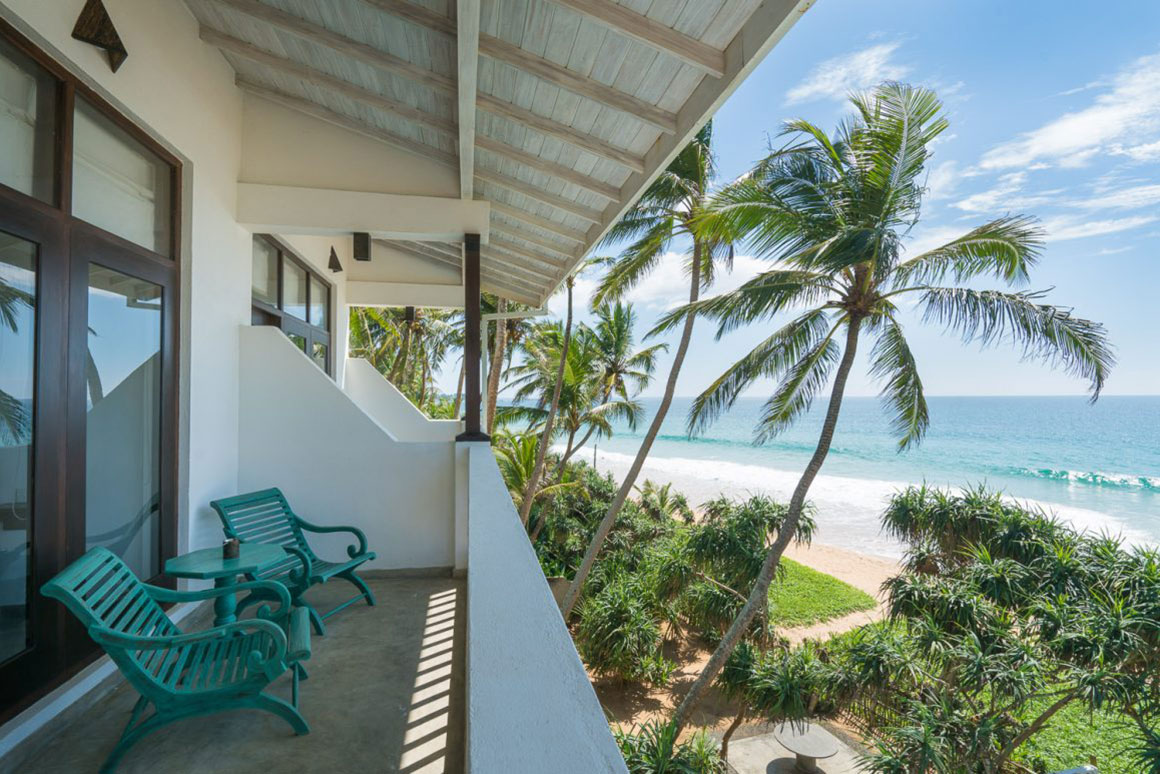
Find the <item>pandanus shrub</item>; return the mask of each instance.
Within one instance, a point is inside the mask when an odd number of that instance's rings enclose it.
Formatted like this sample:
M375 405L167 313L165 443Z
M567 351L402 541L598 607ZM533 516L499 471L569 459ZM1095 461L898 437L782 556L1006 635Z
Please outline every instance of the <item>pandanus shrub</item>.
M613 730L630 774L724 774L726 769L715 745L703 731L684 741L678 741L677 731L672 724L658 721L650 721L628 730L618 727Z

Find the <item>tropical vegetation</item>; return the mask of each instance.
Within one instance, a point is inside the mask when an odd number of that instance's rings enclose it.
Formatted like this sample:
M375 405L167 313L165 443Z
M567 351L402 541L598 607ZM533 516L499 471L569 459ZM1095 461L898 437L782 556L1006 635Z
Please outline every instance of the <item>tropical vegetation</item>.
M829 383L830 393L817 445L792 494L785 523L770 548L743 609L675 714L680 727L715 679L755 618L766 607L769 583L805 509L809 489L825 461L836 429L846 384L863 336L871 338L870 371L883 382L882 396L902 450L920 442L929 425L929 415L918 365L902 327L900 308L912 302L923 319L980 345L1014 344L1025 357L1040 360L1088 380L1093 401L1099 395L1114 360L1103 326L1075 315L1070 308L1045 303L1043 292L976 288L980 281L990 280L1011 288L1025 285L1041 251L1043 232L1029 216L1009 215L987 222L936 248L908 257L904 245L921 216L926 166L934 142L948 125L934 92L901 84L885 84L871 93L852 96L853 113L832 136L805 119L786 124L786 144L774 150L747 175L718 192L693 229L708 239L746 245L773 266L731 292L689 304L663 317L653 331L666 331L701 315L716 322L718 337L745 325L768 323L784 313L792 317L720 376L695 400L689 419L690 433L703 430L757 380L771 377L777 384L754 431L755 442L767 441L800 418Z

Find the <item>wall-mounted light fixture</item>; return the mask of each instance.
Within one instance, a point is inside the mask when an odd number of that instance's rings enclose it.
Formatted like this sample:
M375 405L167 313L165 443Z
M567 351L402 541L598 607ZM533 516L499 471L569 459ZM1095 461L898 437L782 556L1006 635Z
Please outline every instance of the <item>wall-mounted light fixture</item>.
M342 271L343 269L336 252L335 248L332 246L329 253L328 267L331 272L338 273Z
M354 233L353 238L353 256L356 261L371 261L371 239L369 233Z

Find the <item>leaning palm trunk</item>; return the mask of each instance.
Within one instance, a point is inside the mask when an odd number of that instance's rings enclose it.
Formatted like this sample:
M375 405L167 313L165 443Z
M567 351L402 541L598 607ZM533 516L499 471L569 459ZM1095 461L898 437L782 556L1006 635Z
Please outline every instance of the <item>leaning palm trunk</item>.
M452 412L453 419L460 419L460 410L462 402L463 390L465 380L466 362L466 354L461 361L461 366L459 374L456 392Z
M679 732L704 694L720 672L756 616L767 611L769 587L782 555L796 532L809 488L823 465L829 450L837 422L848 376L854 362L862 319L852 315L848 323L846 345L833 384L826 414L817 446L792 494L787 516L766 556L760 573L741 611L723 638L709 661L678 708L673 720Z
M611 530L622 507L630 494L670 407L674 395L677 379L689 346L695 315L689 315L684 322L681 339L675 354L662 399L635 458L606 514L592 538L581 564L561 605L562 616L567 620L581 593L584 584L608 534ZM692 304L698 300L701 282L701 266L704 255L701 243L694 242L689 297Z
M500 379L506 344L507 321L499 317L496 321L495 348L491 356L490 369L488 376L487 399L486 431L489 435L493 432L496 413L496 405L498 398ZM501 297L497 305L497 312L501 314L506 311L507 301Z
M521 503L520 514L521 522L526 526L532 505L545 464L547 449L552 437L556 415L558 410L567 359L570 346L573 315L573 282L570 277L567 281L567 311L563 342L551 402L537 449L536 460Z

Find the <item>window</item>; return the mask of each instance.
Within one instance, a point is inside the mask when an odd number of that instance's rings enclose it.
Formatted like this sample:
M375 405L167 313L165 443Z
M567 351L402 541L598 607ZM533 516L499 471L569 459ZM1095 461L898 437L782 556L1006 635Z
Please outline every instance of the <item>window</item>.
M273 325L279 327L299 349L328 374L332 374L330 321L331 301L330 285L299 256L271 237L264 235L255 235L253 243L253 268L252 291L253 304L252 323L258 325Z
M0 145L0 183L47 203L55 203L55 166L54 149L56 138L55 101L57 92L56 83L50 74L0 37L0 136L5 140Z
M170 256L171 200L171 167L142 143L131 136L85 100L78 97L74 111L72 209L75 216L159 254Z
M0 298L0 471L0 693L0 724L99 655L62 606L38 593L42 585L93 546L103 546L125 560L142 578L160 586L174 583L160 569L177 551L177 457L180 264L176 202L181 170L178 160L0 18Z

